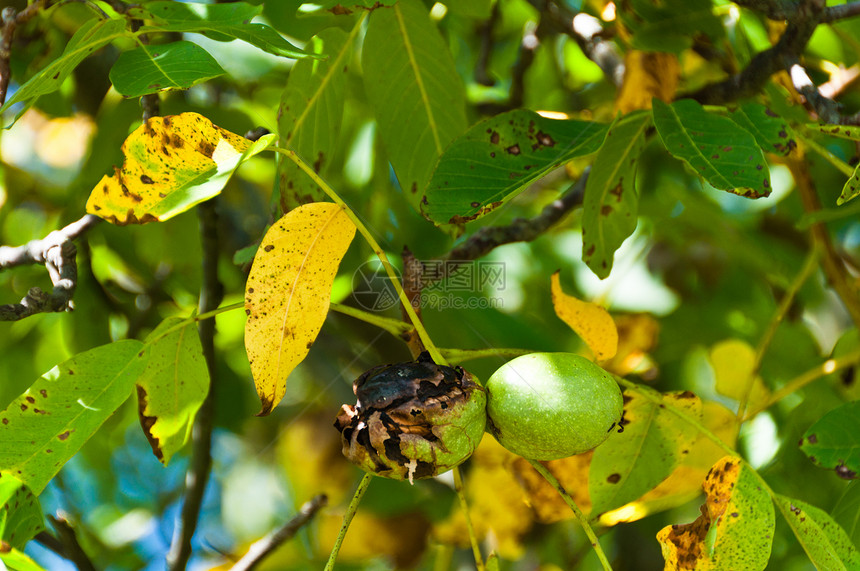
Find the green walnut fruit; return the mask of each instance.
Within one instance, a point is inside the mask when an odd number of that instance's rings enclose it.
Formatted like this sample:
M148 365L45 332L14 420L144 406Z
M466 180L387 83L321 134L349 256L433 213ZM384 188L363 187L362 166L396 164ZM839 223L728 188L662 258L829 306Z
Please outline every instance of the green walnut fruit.
M486 383L487 396L488 429L505 448L519 455L536 460L550 460L568 457L593 449L604 441L615 424L621 420L623 403L620 389L612 377L596 364L581 356L568 353L533 353L513 359L496 371Z
M353 389L357 397L356 405L343 405L334 425L341 432L343 453L352 462L365 471L393 479L412 481L432 477L447 471L462 463L474 452L484 432L486 423L486 396L483 388L476 384L471 374L459 367L452 368L435 364L425 351L416 361L375 367L354 380Z

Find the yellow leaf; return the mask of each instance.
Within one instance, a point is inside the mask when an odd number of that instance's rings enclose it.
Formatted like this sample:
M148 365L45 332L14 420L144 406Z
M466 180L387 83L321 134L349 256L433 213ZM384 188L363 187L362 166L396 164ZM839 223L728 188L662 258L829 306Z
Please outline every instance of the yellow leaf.
M528 500L535 512L537 521L545 524L573 518L574 514L553 486L546 481L524 458L517 457L513 463L514 470L528 496ZM581 510L586 513L590 512L591 504L588 488L588 475L593 452L589 451L581 454L542 463L567 491Z
M726 456L718 461L709 472L703 486L707 497L706 503L701 507L702 515L692 523L684 525L669 525L656 534L662 548L666 570L705 570L746 569L753 571L765 568L769 559L774 525L774 513L771 499L748 467L738 457Z
M284 396L287 376L306 356L324 321L329 308L331 290L339 264L354 236L356 229L342 208L334 204L321 202L304 205L289 212L270 228L263 239L255 257L246 286L245 309L248 316L245 329L245 344L255 384L262 403L261 415L267 415Z
M659 330L659 323L650 315L643 313L638 314L618 315L614 319L618 333L618 347L616 355L602 364L603 368L619 376L623 377L635 372L646 379L655 378L658 368L648 353L656 347Z
M624 114L639 109L650 109L652 97L668 102L672 100L678 85L680 68L678 60L674 54L661 52L645 52L637 50L630 50L625 57L625 73L622 86L619 91L616 102L616 109Z
M598 360L610 359L616 354L618 345L618 332L612 318L605 309L593 303L585 302L564 293L561 288L559 278L559 272L552 274L551 283L552 301L557 316L570 326L587 344Z
M234 171L243 160L265 149L275 136L266 136L254 143L240 136L216 126L203 116L191 112L173 116L150 118L130 135L122 145L124 160L122 168L114 167L114 174L104 176L92 191L86 205L86 211L119 225L166 220L218 194Z
M746 397L748 402L748 408L757 409L767 403L770 397L769 390L764 385L760 377L754 374L756 356L755 351L750 345L740 339L729 339L716 344L710 351L710 360L715 376L715 390L722 395L740 401Z
M518 457L505 449L491 436L487 432L470 460L471 467L464 481L472 523L479 538L492 537L495 548L504 559L519 559L524 552L523 538L533 525L533 513L527 503L527 497L512 469L512 463ZM470 544L462 512L456 503L452 517L435 526L434 537L440 542L466 548Z

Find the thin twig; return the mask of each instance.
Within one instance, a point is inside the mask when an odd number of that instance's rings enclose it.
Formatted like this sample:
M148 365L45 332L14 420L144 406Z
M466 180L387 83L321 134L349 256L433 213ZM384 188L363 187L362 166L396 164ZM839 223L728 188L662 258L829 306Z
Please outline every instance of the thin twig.
M192 434L192 458L186 477L186 489L184 501L167 558L170 571L180 571L185 569L192 552L191 541L197 526L207 482L209 478L212 464L211 445L217 384L214 342L215 330L215 319L208 319L198 322L198 331L210 379L209 392L196 416ZM223 289L217 274L219 252L218 221L215 198L198 205L203 255L203 278L199 303L199 313L203 314L217 309L223 298Z
M833 6L830 6L826 8L821 19L822 22L827 23L833 22L839 20L860 16L860 1L855 1Z
M832 99L823 96L808 74L803 66L795 59L789 61L789 74L794 87L806 100L821 122L832 124L839 124L843 122L843 118L840 112L842 106Z
M822 17L824 10L824 0L803 0L796 5L796 10L781 37L774 46L755 55L744 70L722 81L707 85L694 93L685 95L703 104L719 105L754 95L759 92L774 73L784 70L802 53Z
M476 564L477 571L484 571L486 569L471 519L470 512L461 474L458 466L453 469L455 489L464 517L467 530L469 537L474 559Z
M0 246L0 271L23 265L44 264L54 285L51 293L43 292L39 287L33 287L19 303L0 306L0 321L10 321L19 320L41 312L58 312L72 309L72 298L77 285L76 247L72 242L102 220L89 214L59 230L52 232L42 239L34 240L18 247Z
M320 493L302 506L297 515L285 523L282 527L251 545L247 553L231 567L229 571L250 571L254 568L281 545L293 537L302 527L306 525L321 508L327 505L327 496Z
M408 247L404 246L402 253L402 259L404 270L402 285L406 298L412 307L418 319L421 320L421 297L423 285L423 265L421 261L417 260ZM426 348L415 328L410 328L402 337L409 348L413 358L417 358ZM408 324L409 316L405 308L401 303L401 310L403 322Z
M5 103L8 87L11 77L10 63L12 43L15 30L18 26L22 25L32 18L42 9L47 6L46 0L37 0L17 14L13 7L8 6L2 10L2 33L0 33L0 107Z
M49 532L43 530L37 534L33 539L60 557L67 558L64 545L63 545L58 538Z
M362 478L351 500L343 519L340 530L325 567L325 571L332 571L338 554L351 522L354 517L363 496L367 490L373 477L370 473L365 473Z
M501 14L499 2L493 4L489 18L478 26L477 33L480 39L480 44L476 67L474 74L475 81L479 84L487 86L491 86L495 84L495 80L490 76L489 69L494 46L494 31Z
M844 304L856 327L860 327L860 293L854 281L848 273L847 269L835 249L826 227L823 222L816 222L810 225L809 230L812 240L821 252L822 267L829 282ZM804 210L808 215L821 210L821 204L809 168L801 150L801 156L796 159L788 161L788 165L793 175Z
M75 532L73 528L65 518L61 516L55 517L49 514L48 517L57 533L60 543L62 544L65 557L75 564L79 571L95 571L95 567L89 557L82 548L79 543Z

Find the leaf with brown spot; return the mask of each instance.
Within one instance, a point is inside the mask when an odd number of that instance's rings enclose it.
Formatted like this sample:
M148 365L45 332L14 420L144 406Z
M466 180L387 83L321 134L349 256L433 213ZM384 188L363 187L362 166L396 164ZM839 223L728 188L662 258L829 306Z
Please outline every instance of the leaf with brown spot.
M168 464L171 457L188 441L196 413L209 391L209 373L204 360L196 325L174 316L163 321L146 337L146 368L137 381L138 407L140 422L155 455L164 465Z
M826 512L816 507L801 501L776 494L774 500L813 564L819 569L831 571L852 571L860 568L860 554L843 528Z
M582 218L583 236L583 260L596 275L602 279L608 276L613 265L614 253L635 230L638 219L639 192L635 185L635 178L638 158L646 142L646 133L652 124L650 114L646 112L635 112L620 119L609 128L603 144L595 160L586 184Z
M860 401L852 401L844 404L830 411L813 424L805 433L801 441L800 448L815 464L835 471L838 476L846 480L852 480L860 477L860 408Z
M135 130L122 145L124 160L122 168L115 168L114 174L104 177L93 189L86 205L87 211L118 225L167 220L218 194L241 163L262 151L273 141L275 135L267 135L254 142L216 126L200 114L189 112L174 116L151 118Z
M316 338L328 312L332 285L340 262L353 238L356 228L342 208L334 204L321 202L301 206L287 213L267 231L256 254L246 285L245 306L248 317L245 328L245 344L257 390L262 402L261 415L267 415L284 396L287 377L309 352L308 347Z
M671 406L682 410L689 416L700 419L702 404L700 399L690 392L660 394L646 386L639 386L636 391L626 390L623 416L621 423L623 430L613 430L606 441L595 449L589 476L589 492L593 504L592 517L616 509L639 498L656 487L670 475L696 441L698 434L666 408ZM645 392L662 398L659 404L644 396Z
M81 447L130 395L137 379L143 371L145 363L138 355L144 347L138 340L122 340L78 354L44 374L23 394L15 399L0 416L10 421L2 427L3 444L0 448L0 473L14 475L28 486L35 494L39 494L58 471ZM35 397L34 410L21 409L28 396ZM48 397L41 397L41 390L46 390ZM61 438L67 431L69 435L65 439ZM37 415L36 408L43 413Z
M556 315L572 328L583 340L594 354L596 359L600 361L611 358L616 354L618 343L618 334L614 321L608 312L602 307L593 303L582 301L563 292L560 283L559 272L557 271L551 276L551 294L553 305Z
M718 461L712 468L704 482L704 490L707 496L706 502L701 508L702 515L691 524L667 526L656 535L661 544L667 570L681 570L685 569L712 570L742 569L750 571L762 570L766 567L770 556L775 520L773 506L767 492L762 487L749 467L736 457L726 456Z
M714 372L715 388L718 393L738 401L746 399L748 405L748 409L757 410L768 402L770 397L770 392L761 379L754 371L756 357L755 350L747 343L739 339L728 339L718 343L711 348L709 359Z

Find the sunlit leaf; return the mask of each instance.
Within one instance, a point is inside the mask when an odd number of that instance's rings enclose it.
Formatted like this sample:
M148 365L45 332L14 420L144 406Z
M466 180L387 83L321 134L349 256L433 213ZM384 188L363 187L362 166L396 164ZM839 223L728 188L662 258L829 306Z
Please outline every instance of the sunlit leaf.
M136 97L168 89L187 89L198 83L223 75L224 71L214 58L204 49L195 43L187 41L179 41L167 44L146 45L122 53L110 71L110 79L118 93L130 97Z
M122 147L125 158L122 168L114 167L115 173L109 176L105 175L92 191L87 202L87 211L118 225L166 220L219 193L237 167L246 159L264 150L273 141L274 135L266 135L254 143L216 126L199 114L187 112L174 116L150 118L127 138Z
M192 322L183 324L182 318L167 318L146 339L146 368L137 383L138 408L141 425L154 453L163 464L168 465L170 458L189 440L194 418L209 390L209 373L204 359L196 325Z
M193 32L204 33L216 40L228 40L237 39L245 41L269 53L280 56L294 58L307 57L308 54L290 43L269 26L261 23L250 23L251 19L262 11L262 6L255 6L242 2L220 3L211 4L184 2L150 2L141 7L130 8L129 13L136 18L152 20L152 24L142 26L138 32Z
M635 521L653 513L683 505L698 496L702 490L702 482L715 462L725 455L725 451L707 436L700 433L691 447L689 454L684 455L670 476L640 498L621 507L601 515L600 522L604 525L613 525L623 522ZM702 406L702 424L729 446L734 446L737 430L736 414L714 401L703 401Z
M297 62L290 72L280 103L278 125L280 146L294 150L321 175L325 175L330 168L334 166L333 153L341 142L339 138L343 116L346 73L354 41L353 37L335 27L323 31L310 42L316 53L327 53L327 59L321 61L303 60ZM326 195L292 160L281 159L279 167L281 208L285 212L299 205L322 200Z
M114 40L126 35L126 20L121 18L104 20L95 19L84 22L70 40L61 56L46 66L11 95L0 109L0 113L19 102L26 102L25 106L16 116L15 120L41 96L57 91L76 67L87 57ZM13 120L5 128L11 127Z
M585 342L598 360L610 359L616 354L618 343L618 333L614 322L610 314L602 307L593 303L582 301L563 292L560 283L559 271L551 276L551 293L553 305L556 315L571 327Z
M636 314L616 315L614 319L618 333L618 350L614 357L601 364L603 368L612 373L623 377L635 371L644 375L657 370L653 358L647 354L656 347L660 328L659 322L649 314L640 313Z
M689 99L678 100L670 105L655 98L653 105L654 122L666 147L671 154L687 163L699 175L716 188L750 198L767 197L771 192L769 170L761 150L754 136L728 118L707 112L699 103Z
M13 548L8 552L0 551L0 561L6 565L10 571L45 571L44 568L39 565L23 552L17 549Z
M769 152L786 156L797 146L792 129L784 119L762 104L754 102L747 102L742 104L730 114L730 118L753 135L761 148Z
M427 188L421 207L422 213L436 224L461 224L481 217L502 205L551 170L560 166L572 158L595 153L602 143L608 126L604 124L574 120L554 120L545 118L530 110L516 110L494 116L475 125L451 144L440 159Z
M14 400L0 415L0 428L3 432L3 444L0 448L0 472L14 476L23 482L36 494L40 494L47 484L60 469L131 394L133 388L146 363L139 357L144 345L138 340L123 340L96 348L77 355L55 367L40 378L24 393Z
M641 394L646 391L658 395L652 389L642 386L636 392L624 391L624 412L620 426L613 431L605 442L595 449L589 476L589 490L593 506L591 515L596 516L638 499L668 477L683 458L690 453L698 435L688 424L666 409L674 406L697 420L701 414L701 400L690 391L662 395L662 403L658 404Z
M4 474L0 480L0 539L14 548L23 549L28 540L44 529L43 518L39 501L30 489L18 479L9 474Z
M808 429L799 443L802 451L817 465L834 470L839 477L846 479L856 479L860 473L860 401L854 401L843 405L827 413Z
M858 165L851 176L846 182L839 197L837 199L837 205L841 205L860 195L860 165Z
M680 75L680 68L677 55L664 52L650 52L638 50L629 50L624 59L624 79L616 100L616 109L626 114L638 109L650 109L652 105L651 98L657 98L665 102L669 102L673 99L678 83Z
M367 96L375 112L381 138L405 196L416 209L436 161L451 141L466 129L465 96L462 82L447 44L429 17L427 8L419 0L402 0L393 7L376 9L371 13L362 51L362 65Z
M741 569L752 571L765 569L770 556L775 520L773 508L770 498L751 471L739 458L727 456L717 462L709 473L704 483L704 489L707 496L706 504L701 507L702 515L691 524L666 526L656 535L661 544L667 570L697 569L704 570Z
M296 208L285 215L268 230L255 257L245 288L245 310L248 317L245 329L245 344L258 394L262 402L261 415L267 415L284 396L287 378L297 364L303 360L315 340L328 312L332 285L340 262L354 236L356 228L342 208L332 203L313 203Z
M848 571L860 568L860 554L844 530L824 511L807 503L777 494L774 498L795 535L816 568L837 571Z
M769 401L770 392L764 384L759 376L755 375L756 352L747 342L737 339L728 339L714 345L711 350L709 357L714 373L715 381L715 388L718 393L740 402L746 398L748 409L757 410Z
M597 155L586 184L582 218L583 260L596 275L602 279L608 276L613 265L614 253L636 228L639 200L639 192L635 185L635 176L638 158L646 142L646 132L651 125L650 113L638 112L623 117L609 128L603 145Z

